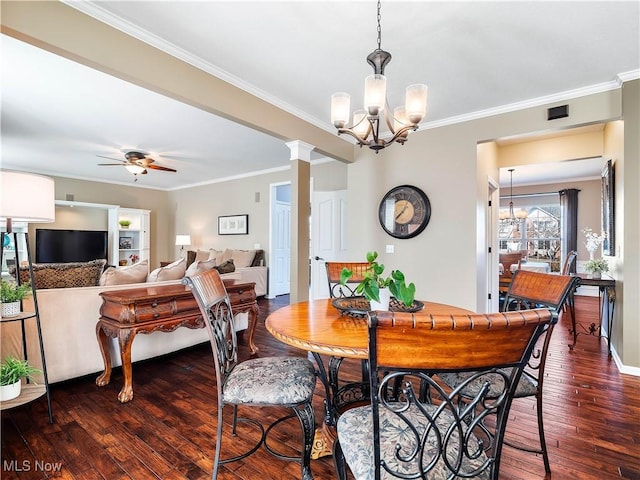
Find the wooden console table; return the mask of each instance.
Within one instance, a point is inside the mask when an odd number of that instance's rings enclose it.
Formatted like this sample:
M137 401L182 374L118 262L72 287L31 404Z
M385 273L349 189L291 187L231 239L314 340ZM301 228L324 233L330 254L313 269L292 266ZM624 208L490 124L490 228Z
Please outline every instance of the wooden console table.
M118 400L123 403L130 401L133 397L131 351L133 340L138 333L147 334L158 331L163 332L171 332L182 326L193 329L205 327L197 302L189 289L182 285L166 285L161 286L111 291L100 293L103 303L100 309L101 316L96 325L96 333L105 366L104 372L95 380L98 386L107 385L110 381L112 367L111 356L108 346L108 337L118 339L124 379L124 384L118 396ZM253 341L259 311L256 300L255 283L235 283L235 281L224 281L234 314L245 312L249 313L249 333L248 342L251 354L255 354L258 350Z

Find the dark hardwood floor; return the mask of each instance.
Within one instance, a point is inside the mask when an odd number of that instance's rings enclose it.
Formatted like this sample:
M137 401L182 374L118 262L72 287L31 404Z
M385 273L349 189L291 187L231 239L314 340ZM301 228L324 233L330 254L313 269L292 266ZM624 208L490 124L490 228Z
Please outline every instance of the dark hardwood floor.
M48 424L45 398L24 406L2 412L1 476L3 480L58 478L91 480L98 479L208 479L211 473L215 431L215 390L210 347L206 344L157 359L134 364L134 400L123 405L116 401L122 378L120 370L115 369L110 386L99 388L94 385L96 375L52 385L54 424ZM568 351L568 324L564 321L555 329L549 356L544 396L545 420L553 479L640 479L640 378L620 374L607 353L606 340L581 334L574 352ZM300 478L298 464L277 460L262 450L243 461L223 466L219 478L223 480L285 480ZM543 459L505 446L500 478L511 480L544 479ZM521 398L513 404L508 434L533 441L537 438L534 403ZM261 356L305 353L280 344L266 332L262 320L255 335ZM578 321L588 324L597 320L597 298L577 297ZM312 463L314 479L335 479L332 458L325 457ZM280 446L297 445L299 426L293 421L277 433ZM260 409L249 412L248 416L265 421L273 420L284 412L276 409ZM289 300L286 296L272 301L260 300L260 319ZM237 438L225 444L230 451L254 434L241 431ZM323 391L318 388L315 401L318 423L322 421ZM351 362L347 373L355 378L359 373L359 362ZM243 340L240 359L248 358L248 350Z

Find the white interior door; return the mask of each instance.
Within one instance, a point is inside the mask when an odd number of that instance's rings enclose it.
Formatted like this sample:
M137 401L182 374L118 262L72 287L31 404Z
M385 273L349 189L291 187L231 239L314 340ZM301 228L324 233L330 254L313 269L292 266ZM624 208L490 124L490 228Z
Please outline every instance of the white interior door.
M347 234L346 230L347 196L347 190L340 191L319 191L313 192L312 210L311 253L311 284L310 299L328 298L329 294L324 261L347 261Z
M287 203L276 201L274 213L273 248L273 257L274 276L272 286L270 290L271 295L276 296L290 293L290 243L291 235L290 231L291 221L291 205Z

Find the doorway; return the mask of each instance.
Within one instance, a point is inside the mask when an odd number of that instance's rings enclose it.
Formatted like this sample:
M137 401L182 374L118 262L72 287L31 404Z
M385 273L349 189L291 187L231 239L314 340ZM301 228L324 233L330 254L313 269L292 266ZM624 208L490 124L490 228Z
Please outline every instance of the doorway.
M290 293L291 227L291 182L270 184L270 246L269 285L267 298L273 299L277 296Z

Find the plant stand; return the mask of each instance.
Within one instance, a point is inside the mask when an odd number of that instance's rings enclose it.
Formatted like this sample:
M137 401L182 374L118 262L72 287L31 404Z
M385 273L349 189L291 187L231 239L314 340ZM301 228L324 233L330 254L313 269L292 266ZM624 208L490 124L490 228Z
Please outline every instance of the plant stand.
M22 342L22 355L25 360L28 360L27 337L25 322L29 320L35 320L42 366L43 379L43 384L28 383L21 386L21 392L19 396L11 400L0 402L0 410L10 409L28 403L46 395L49 418L49 422L53 424L53 419L50 394L40 320L36 290L33 280L31 284L33 304L33 311L21 311L17 316L5 317L0 318L0 323L21 322ZM34 276L27 232L14 232L10 233L2 232L0 237L4 246L5 237L12 238L15 246L17 247L19 236L23 236L26 247L26 252L30 276L32 280ZM18 248L15 249L16 280L19 285L21 283L19 271L20 261ZM4 251L0 251L0 265L4 264L2 263Z

